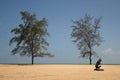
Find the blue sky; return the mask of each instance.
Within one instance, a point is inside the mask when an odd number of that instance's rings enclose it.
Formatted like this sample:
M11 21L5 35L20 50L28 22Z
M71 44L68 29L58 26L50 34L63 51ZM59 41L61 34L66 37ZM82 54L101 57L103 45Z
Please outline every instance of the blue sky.
M50 33L50 37L47 39L50 45L47 50L55 55L55 57L54 58L50 58L46 57L42 58L35 58L35 63L89 63L89 60L87 59L78 58L80 52L72 41L70 34L72 33L71 26L73 25L72 20L78 20L86 14L86 13L92 15L90 16L98 17L102 17L101 23L101 27L100 32L105 41L98 47L94 47L94 48L97 53L102 59L102 63L113 64L120 64L120 36L119 38L120 30L120 5L120 0L0 0L0 63L31 63L31 57L21 57L18 55L11 56L11 50L15 47L13 46L9 46L9 41L14 35L10 33L10 30L18 26L22 21L21 22L21 17L19 13L21 11L27 11L31 13L35 13L37 15L37 19L40 19L44 17L47 18L48 22L48 32ZM98 58L94 57L92 62L96 62Z

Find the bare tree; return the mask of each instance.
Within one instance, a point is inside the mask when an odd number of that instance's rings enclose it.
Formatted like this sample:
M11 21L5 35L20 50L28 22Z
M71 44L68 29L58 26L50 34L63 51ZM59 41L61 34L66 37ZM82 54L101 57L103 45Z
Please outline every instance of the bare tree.
M92 56L96 54L93 48L95 46L99 46L100 44L103 40L101 36L100 37L100 33L99 30L101 25L100 24L101 18L95 18L94 20L94 17L90 17L92 16L86 14L85 17L80 19L81 20L73 21L74 25L72 27L72 32L71 37L75 39L72 41L76 43L79 50L81 50L80 55L81 53L81 57L86 58L84 57L88 57L91 65L92 63Z

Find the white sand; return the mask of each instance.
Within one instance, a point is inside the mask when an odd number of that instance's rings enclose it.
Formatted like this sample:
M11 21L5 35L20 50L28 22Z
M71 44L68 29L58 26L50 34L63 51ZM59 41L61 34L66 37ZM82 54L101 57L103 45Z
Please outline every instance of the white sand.
M120 80L120 65L102 65L102 68L104 68L104 71L94 71L94 65L2 65L1 63L0 68L0 80Z

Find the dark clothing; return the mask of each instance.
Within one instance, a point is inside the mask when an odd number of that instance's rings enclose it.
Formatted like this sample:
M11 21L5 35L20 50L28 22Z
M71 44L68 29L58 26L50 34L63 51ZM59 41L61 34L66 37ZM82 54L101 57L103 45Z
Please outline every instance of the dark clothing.
M98 69L102 66L98 66L100 65L102 60L100 58L96 63L95 65L96 69Z

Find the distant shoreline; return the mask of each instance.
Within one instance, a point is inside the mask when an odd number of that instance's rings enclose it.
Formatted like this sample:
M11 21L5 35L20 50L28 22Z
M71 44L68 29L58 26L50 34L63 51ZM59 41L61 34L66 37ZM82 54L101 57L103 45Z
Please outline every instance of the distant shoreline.
M88 65L90 64L84 63L80 64L82 63L34 63L34 65ZM0 63L1 66L1 64L12 65L31 65L31 63ZM120 65L120 64L100 64L103 65ZM94 63L91 65L96 65Z

